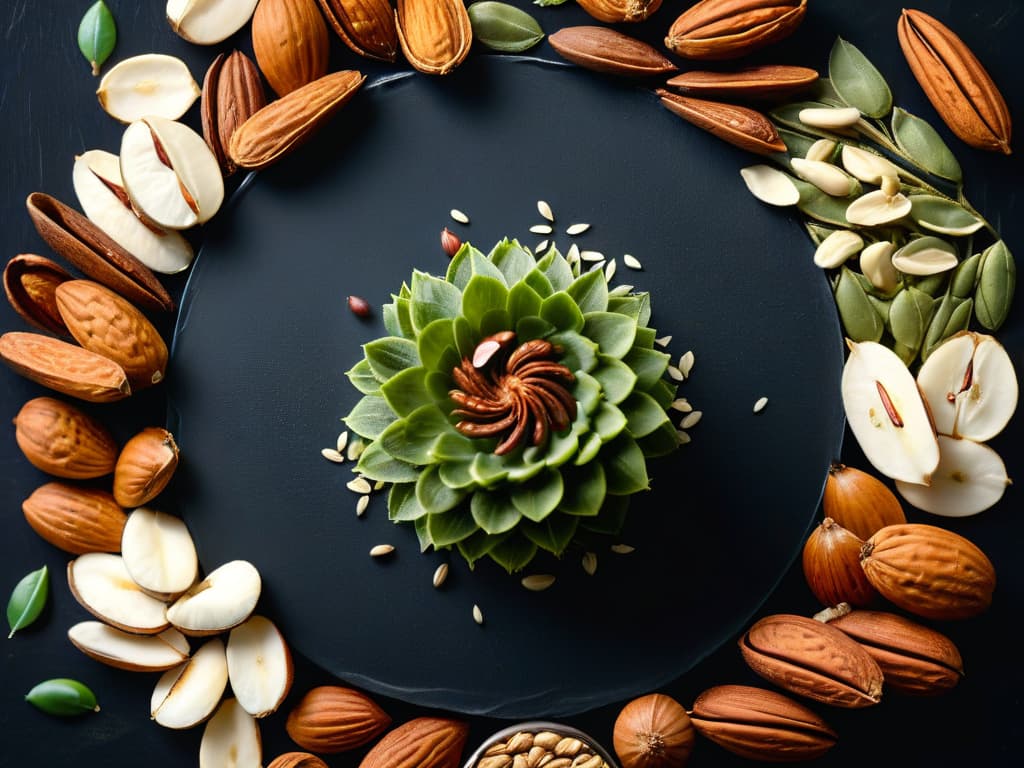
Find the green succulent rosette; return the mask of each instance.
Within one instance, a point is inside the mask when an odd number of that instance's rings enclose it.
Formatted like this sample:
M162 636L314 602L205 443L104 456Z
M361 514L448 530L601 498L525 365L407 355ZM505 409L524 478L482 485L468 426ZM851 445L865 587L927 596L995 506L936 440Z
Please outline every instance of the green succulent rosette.
M601 269L583 272L554 248L538 258L517 242L504 239L487 256L466 242L454 256L443 279L418 270L382 310L388 336L364 344L364 358L346 374L363 396L343 421L367 443L354 471L373 481L389 483L388 508L391 521L414 524L423 551L455 547L471 566L485 555L512 573L525 567L541 549L560 557L574 539L591 534L617 534L624 521L631 495L649 489L647 459L668 454L679 446L678 434L666 412L675 398L676 386L664 377L670 356L655 349L656 331L649 326L651 311L649 294L610 292ZM453 372L484 338L513 330L518 345L538 338L552 343L573 376L568 388L578 407L570 425L538 445L526 444L496 456L497 437L468 437L456 430Z

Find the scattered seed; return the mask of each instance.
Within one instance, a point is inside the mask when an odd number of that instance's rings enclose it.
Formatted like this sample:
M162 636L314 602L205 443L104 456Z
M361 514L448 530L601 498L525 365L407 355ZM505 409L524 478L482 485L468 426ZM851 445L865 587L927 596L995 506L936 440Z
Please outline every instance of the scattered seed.
M347 483L346 487L353 492L360 494L371 494L372 489L370 484L364 477L360 476Z
M386 480L379 480L374 483L373 490L378 491L382 490L386 485Z
M523 587L531 591L542 591L547 589L552 586L556 579L555 575L545 574L534 574L529 576L524 577L521 581Z
M553 230L550 224L538 224L530 227L530 232L534 234L548 235L552 234Z
M450 212L450 215L453 220L457 222L465 225L470 223L470 219L465 213L458 209L453 208Z
M702 419L702 411L698 410L694 410L684 417L679 426L683 429L689 429L696 425Z
M370 499L370 495L363 495L359 497L356 506L356 513L357 517L362 517L366 510L368 506Z
M587 272L603 269L606 262L603 260L595 263L589 266Z
M625 254L623 257L623 262L628 268L636 270L642 270L642 266L639 260L631 254Z
M580 254L580 250L575 243L571 245L566 254L566 261L571 265L579 262L581 258Z
M461 239L446 227L442 229L440 239L441 247L445 254L450 258L456 254L462 245Z
M609 296L623 296L628 295L636 287L632 285L622 284L617 286L609 291Z
M614 276L616 271L616 260L612 259L605 268L605 278L606 282L610 282Z
M677 436L680 445L684 445L691 442L691 436L686 432L682 430L677 430Z
M474 620L478 625L482 625L484 623L484 619L483 614L481 610L478 605L474 604L472 610L472 615Z
M536 247L534 252L538 255L546 252L550 244L550 240L544 240L539 243Z
M347 447L346 454L347 458L351 461L357 461L365 449L365 445L362 440L357 438L357 439L350 441Z
M343 463L345 459L344 455L337 450L330 448L325 448L321 450L321 455L328 460L335 463Z
M589 262L597 262L606 260L602 252L591 250L585 250L580 252L580 257L582 261Z
M592 576L596 573L597 567L597 555L593 552L589 551L584 553L581 563L583 569L588 575Z
M554 222L554 216L550 206L545 200L537 200L537 210L542 217L551 222Z
M445 582L447 578L449 570L449 566L448 563L443 563L438 566L433 575L432 582L434 588L440 588Z
M347 297L347 302L350 309L357 317L364 318L371 316L371 308L369 303L363 298L351 295Z
M689 413L693 411L693 408L686 398L677 398L672 402L671 407L673 409L685 413Z
M667 368L667 372L670 378L676 381L683 381L685 377L679 369L675 366L669 365Z
M679 371L683 374L684 378L688 378L692 369L695 359L693 351L688 351L681 356L679 364Z
M590 228L590 224L586 223L576 223L569 226L566 230L566 235L573 236L579 235L585 232Z
M371 557L380 557L388 555L395 551L395 546L388 544L380 544L372 547L369 553Z
M768 403L768 398L761 396L755 403L753 407L753 413L759 413L764 409Z
M635 547L625 544L613 544L610 548L613 553L620 554L629 554L635 551Z
M671 342L673 337L670 335L666 335L655 339L655 343L659 346L663 347L667 347Z
M337 452L342 453L344 452L348 441L348 432L347 430L340 433L337 439L336 444L336 448Z

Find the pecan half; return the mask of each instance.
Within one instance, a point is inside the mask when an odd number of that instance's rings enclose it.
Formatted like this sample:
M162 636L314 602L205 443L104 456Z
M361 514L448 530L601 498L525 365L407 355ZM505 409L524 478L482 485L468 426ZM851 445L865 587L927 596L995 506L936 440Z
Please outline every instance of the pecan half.
M692 59L713 60L736 58L746 55L791 34L801 24L806 12L807 0L703 0L681 14L670 27L665 43L668 48L681 56Z
M56 300L56 289L59 284L71 279L71 275L52 260L33 254L19 254L8 261L3 273L3 286L9 302L18 315L34 327L60 335L68 335L68 330L58 310Z
M691 70L669 79L666 84L685 93L700 96L721 96L755 98L775 97L797 93L813 86L819 77L817 71L806 67L782 65L758 65L726 72Z
M389 0L319 0L323 12L339 37L352 50L361 56L392 62L396 59L398 39L394 13Z
M663 105L672 112L693 124L734 145L751 152L763 155L786 151L786 147L775 127L767 117L753 109L712 101L682 96L663 89L656 89Z
M396 15L399 40L403 53L414 68L424 73L441 75L448 74L464 61L470 50L473 38L471 22L462 0L397 0Z
M648 44L610 28L597 26L576 26L563 28L548 37L549 44L564 58L584 68L615 75L637 77L667 74L678 70L674 63Z
M242 52L236 50L228 54L220 53L207 71L202 88L201 113L203 134L206 142L215 156L225 176L233 174L238 168L228 153L230 141L236 130L251 116L266 104L266 95L256 65Z

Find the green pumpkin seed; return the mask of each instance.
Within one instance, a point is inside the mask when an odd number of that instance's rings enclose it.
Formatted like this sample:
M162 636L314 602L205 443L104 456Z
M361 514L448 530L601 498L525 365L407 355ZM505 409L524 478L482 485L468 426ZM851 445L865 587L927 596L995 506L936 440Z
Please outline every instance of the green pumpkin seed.
M99 0L86 11L80 22L77 37L79 49L91 66L93 75L98 75L101 67L113 51L116 41L116 26L113 16L103 0Z
M88 687L74 679L59 678L45 681L35 686L24 698L45 713L60 716L72 716L99 711L96 697Z
M10 597L7 607L7 617L10 629L9 639L19 630L28 626L38 618L47 600L49 582L47 565L26 575L19 582L15 587Z
M940 273L935 275L913 278L908 278L916 289L925 293L934 299L942 295L946 291L947 283L948 273Z
M976 254L960 263L954 272L950 284L950 290L953 296L964 299L968 298L974 293L977 283L982 254Z
M900 358L905 365L909 366L913 361L917 354L917 348L910 348L896 342L894 342L891 347L893 352Z
M975 303L973 299L968 299L955 308L943 331L940 342L945 340L955 334L968 328L973 309Z
M984 222L970 213L962 206L953 201L931 195L913 195L909 198L911 202L911 218L922 228L939 233L957 236L972 234L984 226Z
M869 301L883 323L888 326L891 307L892 303L892 299L883 299L868 293L867 296Z
M892 258L893 265L902 273L917 276L926 276L944 273L954 269L958 263L958 257L956 248L942 239L932 236L924 236L912 240L897 251Z
M997 331L1007 319L1015 291L1016 273L1014 257L1001 239L985 250L981 256L978 284L975 295L976 303L976 316L980 324L988 330Z
M783 128L778 130L779 136L787 146L788 154L792 157L806 157L809 151L814 144L816 140L805 135L788 129Z
M811 218L823 223L847 228L851 226L847 220L845 213L850 203L850 199L833 197L827 194L815 186L800 179L791 178L800 193L800 199L797 205L798 209Z
M893 110L892 129L897 145L910 161L923 170L934 175L958 183L962 183L962 171L958 161L936 130L924 120L898 107Z
M941 340L944 329L953 312L964 300L948 293L940 299L936 299L933 303L934 311L925 338L922 350L922 362Z
M912 286L899 292L893 301L889 315L889 324L892 335L897 343L913 351L912 359L922 344L933 310L933 300L929 295Z
M884 331L883 321L872 305L867 294L853 272L843 266L835 291L835 300L846 335L854 342L879 341Z
M882 75L857 47L839 37L831 50L829 61L829 77L832 87L845 104L856 108L863 114L869 117L880 118L888 114L892 107L892 95L889 87Z
M503 52L522 52L534 46L544 38L544 32L534 18L524 11L508 4L491 0L484 0L470 5L467 9L471 24L474 38L489 48Z

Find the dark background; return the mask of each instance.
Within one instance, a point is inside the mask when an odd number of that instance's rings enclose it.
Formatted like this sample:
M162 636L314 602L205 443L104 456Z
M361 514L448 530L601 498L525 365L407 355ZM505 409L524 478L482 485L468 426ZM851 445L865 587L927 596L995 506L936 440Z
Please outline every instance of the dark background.
M11 428L0 442L0 495L4 501L0 590L4 597L23 574L47 563L52 579L51 601L38 624L4 643L0 678L0 765L135 765L142 759L158 767L195 762L201 729L176 734L147 722L143 713L155 678L108 669L81 656L69 646L63 633L82 613L64 586L65 556L36 537L22 519L19 503L46 479L19 455ZM840 743L819 765L998 766L1018 764L1024 678L1019 661L1018 623L1013 620L1024 591L1024 573L1017 553L1024 534L1018 491L1011 487L999 505L971 519L937 521L975 541L993 560L1000 578L992 610L977 619L938 627L958 643L968 675L952 693L939 699L908 699L893 695L869 711L846 711L816 707L840 733ZM40 189L72 203L71 168L74 154L92 147L117 147L122 128L100 110L93 95L96 85L77 49L74 32L88 2L4 2L0 6L4 82L0 88L0 127L5 165L1 187L3 259L24 252L50 253L33 230L24 209L25 196ZM895 26L902 3L886 0L858 4L837 0L811 0L806 20L794 36L757 59L823 68L837 33L860 47L889 79L897 104L937 125L964 166L967 196L1018 253L1024 238L1019 183L1024 174L1019 154L1008 158L971 149L949 135L909 73L896 41ZM982 0L972 3L922 0L914 6L938 17L959 33L987 67L1018 120L1024 109L1024 80L1020 76L1024 7L1019 0ZM138 53L164 52L185 58L198 80L217 51L237 47L250 51L247 28L234 39L209 49L192 46L177 38L163 21L163 4L110 1L119 29L119 43L109 64ZM100 694L102 715L68 721L47 717L22 701L23 694L39 680L63 676L80 678ZM731 641L695 669L663 690L688 706L704 688L721 683L761 683L742 662ZM106 409L94 409L121 442L143 426L164 421L163 393L158 388ZM817 608L796 565L760 612L812 613ZM0 422L8 423L25 401L44 392L9 372L0 374ZM546 32L593 21L575 6L536 8L525 0L513 3L532 12ZM649 22L625 30L657 44L674 17L690 3L667 1ZM992 444L1001 453L1013 478L1024 460L1018 416ZM569 720L609 746L618 704ZM293 748L284 733L284 715L277 714L262 723L266 759ZM1024 342L1019 302L999 336L1019 366ZM393 70L360 60L332 37L332 68L360 67L371 76ZM324 673L298 660L294 690L282 713L310 686L332 682ZM729 766L744 763L702 740L691 761L696 766ZM504 722L474 718L470 748ZM382 701L398 722L426 712L403 703ZM22 330L22 322L4 302L0 308L0 330ZM794 224L793 249L810 257L811 246ZM865 466L851 437L842 458L855 466ZM328 759L333 766L358 765L359 754ZM171 292L179 296L186 278L179 276L164 280ZM730 175L750 159L736 151L735 163L721 170ZM530 53L555 58L546 41ZM184 120L198 127L198 103ZM932 521L908 509L912 521ZM170 320L160 328L170 336Z

